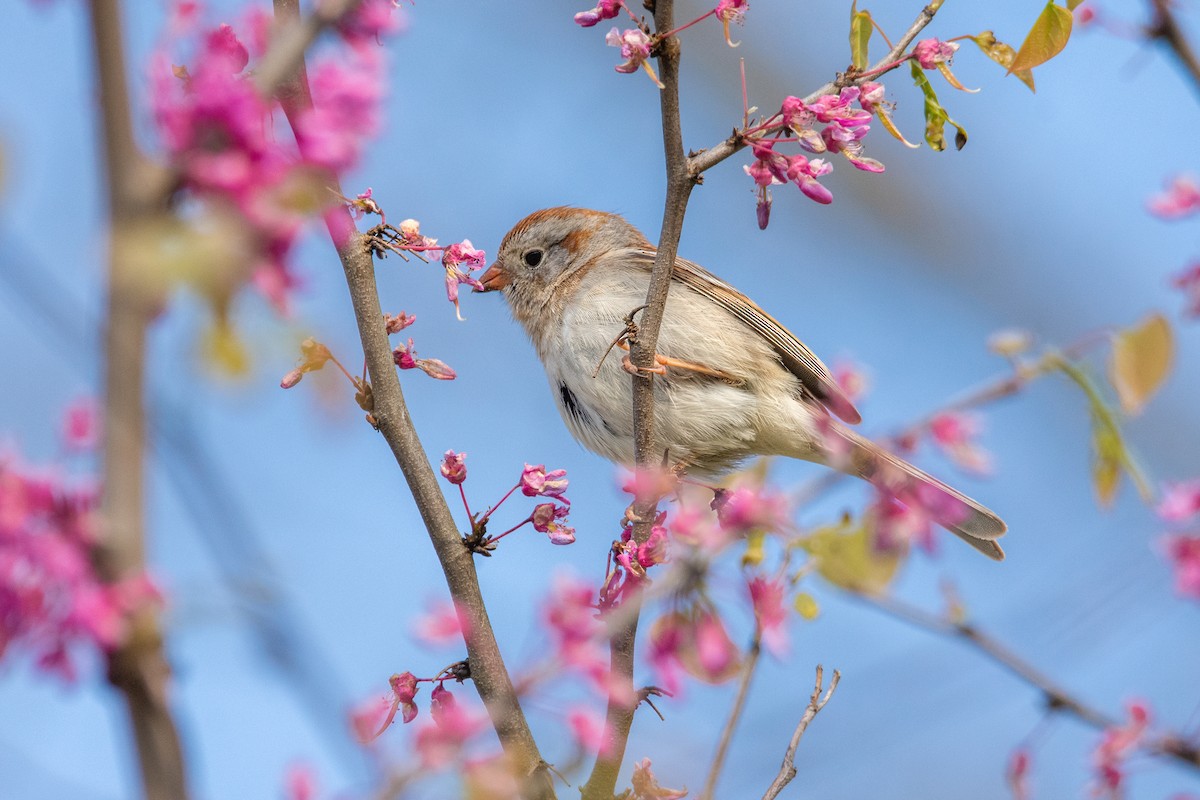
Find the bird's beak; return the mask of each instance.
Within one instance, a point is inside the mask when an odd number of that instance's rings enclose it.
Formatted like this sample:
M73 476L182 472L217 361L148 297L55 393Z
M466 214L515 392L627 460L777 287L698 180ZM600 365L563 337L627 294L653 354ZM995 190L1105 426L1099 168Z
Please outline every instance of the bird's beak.
M484 289L474 289L475 293L495 291L502 289L509 283L510 277L508 273L500 268L498 264L494 262L480 277L480 281Z

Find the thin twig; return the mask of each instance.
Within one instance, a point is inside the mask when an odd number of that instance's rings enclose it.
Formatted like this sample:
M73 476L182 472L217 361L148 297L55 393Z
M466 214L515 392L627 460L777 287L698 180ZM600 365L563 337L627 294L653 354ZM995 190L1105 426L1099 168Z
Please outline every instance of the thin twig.
M761 655L761 638L757 629L744 663L737 692L728 717L717 746L704 788L699 796L699 800L712 800L723 765L736 728L744 711L749 689Z
M452 515L407 410L384 325L371 252L366 238L358 232L347 209L340 205L326 213L326 222L344 269L370 377L374 406L371 412L379 430L394 454L430 537L455 604L468 619L465 641L474 685L489 714L500 741L520 777L525 779L521 795L530 798L554 798L554 789L523 712L488 618L471 553L464 547ZM279 99L294 129L297 117L312 104L302 57L295 64L293 74L279 85ZM274 0L276 17L294 25L299 16L298 0ZM327 176L328 187L340 197L342 190L334 176Z
M1174 53L1181 65L1192 80L1193 89L1200 92L1200 60L1184 34L1172 9L1170 0L1150 0L1154 13L1153 22L1146 28L1149 38L1161 41Z
M864 72L876 78L891 65L895 68L904 52L920 33L932 20L945 0L934 0L923 8L917 18L888 54ZM712 148L698 152L687 160L687 168L692 176L697 177L745 147L747 142L740 134L736 133ZM820 96L837 92L842 88L863 82L866 78L844 75L824 85L804 98L806 103L814 102Z
M823 686L823 667L817 665L815 685L807 707L792 735L778 774L763 796L763 800L774 800L798 773L794 762L799 743L808 726L829 701L840 680L840 674L836 669L833 673L828 689L822 698L821 693Z
M1000 642L969 623L953 621L892 597L851 592L852 597L895 618L927 631L962 641L1042 694L1047 710L1069 714L1088 725L1101 730L1119 725L1117 719L1087 704L1045 675ZM1141 749L1152 754L1171 757L1193 768L1200 768L1200 748L1183 736L1170 732L1143 739Z

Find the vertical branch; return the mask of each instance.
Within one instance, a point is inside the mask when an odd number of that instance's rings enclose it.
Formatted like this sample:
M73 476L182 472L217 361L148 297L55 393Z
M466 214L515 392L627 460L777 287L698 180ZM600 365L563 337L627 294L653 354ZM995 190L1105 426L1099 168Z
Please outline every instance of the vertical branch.
M661 83L660 98L667 183L666 201L658 248L646 300L647 306L641 315L637 337L631 341L631 362L642 371L632 379L635 457L638 470L653 468L665 455L654 450L654 376L646 370L652 367L688 199L695 182L689 170L683 145L679 105L679 80L680 45L677 38L672 37L660 42L657 57ZM612 797L624 755L635 710L618 698L609 700L606 715L609 738L606 754L598 757L588 781L581 789L584 800L596 800ZM634 696L632 677L640 598L630 594L624 602L630 605L629 613L623 614L610 635L610 662L612 679L623 688L613 695ZM642 494L635 499L633 538L644 543L649 537L657 508L657 497ZM673 0L658 0L654 4L655 31L665 31L674 29Z
M840 673L835 669L828 688L823 697L821 693L823 686L823 667L817 665L815 685L808 704L789 742L779 772L763 796L763 800L774 800L798 773L794 762L800 741L810 723L830 700L840 681Z
M372 257L366 237L358 232L346 207L338 204L326 213L325 220L343 266L368 369L373 404L372 413L403 474L439 560L454 604L467 621L465 636L471 679L486 707L501 744L524 783L521 796L541 799L555 797L550 775L540 755L501 654L484 603L472 555L463 542L408 411L385 329ZM276 84L276 94L294 131L298 116L312 105L302 55L292 64L290 73ZM276 17L294 30L300 29L298 0L274 0ZM327 175L327 185L338 196L343 195L336 176Z
M146 430L144 399L146 331L155 302L131 267L128 241L135 226L157 211L159 195L148 187L162 184L145 181L156 169L139 153L134 138L126 78L119 3L115 0L91 0L90 13L109 191L110 241L107 323L104 335L104 419L105 441L102 465L102 534L94 558L99 577L109 585L145 572L144 485ZM162 635L155 612L146 607L131 614L129 634L108 658L109 680L124 696L133 727L144 793L149 800L175 800L188 796L180 739L166 699L169 673L163 650Z

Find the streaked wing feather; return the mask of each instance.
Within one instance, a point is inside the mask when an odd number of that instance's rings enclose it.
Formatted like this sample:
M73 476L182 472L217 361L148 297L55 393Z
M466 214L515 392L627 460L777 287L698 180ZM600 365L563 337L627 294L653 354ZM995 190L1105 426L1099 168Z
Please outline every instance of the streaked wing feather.
M861 415L838 385L828 369L812 351L770 315L728 284L698 265L683 258L677 258L673 275L674 279L724 308L766 340L779 355L781 361L821 403L842 420L852 424L861 423ZM637 251L636 263L648 271L653 267L654 251Z

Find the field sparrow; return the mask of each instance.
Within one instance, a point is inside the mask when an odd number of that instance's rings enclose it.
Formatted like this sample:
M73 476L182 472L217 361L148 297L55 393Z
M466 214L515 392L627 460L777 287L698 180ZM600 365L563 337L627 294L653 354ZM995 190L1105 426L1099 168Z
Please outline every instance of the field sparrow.
M657 346L658 364L666 372L655 377L655 448L689 472L713 475L730 470L751 455L782 455L825 464L865 479L910 506L915 504L979 551L999 561L1004 553L995 541L1007 526L991 511L864 438L833 418L857 424L861 417L824 365L807 347L750 299L697 264L678 258ZM604 359L630 312L645 302L656 247L620 216L586 209L552 208L529 214L503 238L497 259L480 278L485 291L502 290L515 319L525 327L544 366L560 412L569 430L585 447L619 464L634 465L631 386L619 353Z

